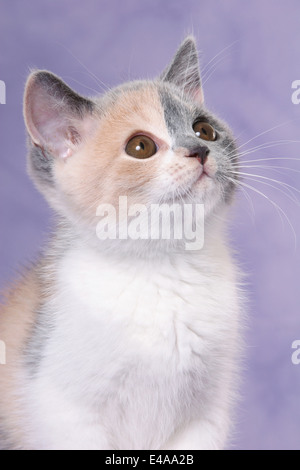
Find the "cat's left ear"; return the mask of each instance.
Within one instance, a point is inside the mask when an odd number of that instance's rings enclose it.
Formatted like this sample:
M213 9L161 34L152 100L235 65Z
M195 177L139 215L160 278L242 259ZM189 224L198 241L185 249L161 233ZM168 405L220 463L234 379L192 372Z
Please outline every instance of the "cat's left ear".
M195 38L192 36L188 36L183 42L179 48L172 61L162 74L160 78L163 81L171 83L177 86L193 99L201 105L204 101L204 97L202 88L197 48Z

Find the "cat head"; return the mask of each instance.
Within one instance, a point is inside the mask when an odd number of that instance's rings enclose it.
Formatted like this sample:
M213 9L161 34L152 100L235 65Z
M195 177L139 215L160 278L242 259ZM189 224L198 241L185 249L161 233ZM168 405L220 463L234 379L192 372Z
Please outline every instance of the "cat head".
M24 115L29 137L29 171L35 183L54 209L72 221L94 227L98 204L109 204L118 207L120 197L126 196L129 204L140 204L144 205L177 203L182 204L204 204L207 218L218 212L231 201L235 186L228 176L236 162L236 150L234 138L226 125L205 108L195 39L188 37L179 48L173 60L157 80L149 81L137 81L124 84L99 97L87 98L78 95L56 76L46 71L35 71L29 77L25 90Z

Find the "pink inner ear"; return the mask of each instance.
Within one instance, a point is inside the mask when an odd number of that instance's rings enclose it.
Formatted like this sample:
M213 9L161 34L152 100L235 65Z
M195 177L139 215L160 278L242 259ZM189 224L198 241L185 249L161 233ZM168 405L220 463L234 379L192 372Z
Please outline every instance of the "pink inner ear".
M200 86L200 88L195 89L192 93L193 96L195 101L202 105L204 104L204 95L203 90Z
M91 117L82 118L75 116L72 110L68 105L67 101L55 95L49 93L49 88L39 81L34 74L29 80L26 91L25 100L25 119L28 131L34 144L42 148L46 149L55 156L63 158L67 158L71 156L84 138L90 127Z
M26 119L28 129L34 143L47 149L52 153L59 157L65 158L72 154L71 148L72 142L74 145L74 139L69 140L70 136L68 118L65 114L61 104L56 102L44 89L37 85L32 87L27 96L27 104L26 108L27 112Z

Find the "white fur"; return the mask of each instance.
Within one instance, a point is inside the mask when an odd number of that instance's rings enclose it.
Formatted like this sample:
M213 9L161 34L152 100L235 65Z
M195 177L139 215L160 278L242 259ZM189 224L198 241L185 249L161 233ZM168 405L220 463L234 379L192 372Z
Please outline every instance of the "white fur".
M25 378L24 416L27 432L26 448L37 449L224 449L230 426L230 406L235 387L236 358L238 354L239 311L235 272L221 234L210 239L207 233L205 248L200 252L171 253L149 259L132 259L123 255L105 255L78 243L65 253L56 266L57 274L55 293L47 305L47 312L54 326L42 351L42 359L37 376Z

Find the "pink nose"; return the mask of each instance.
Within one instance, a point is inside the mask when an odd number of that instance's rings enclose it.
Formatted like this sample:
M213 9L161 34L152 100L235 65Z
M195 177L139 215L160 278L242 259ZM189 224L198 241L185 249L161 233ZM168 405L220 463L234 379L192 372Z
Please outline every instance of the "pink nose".
M201 163L203 166L206 162L210 151L207 146L201 146L203 147L199 147L196 152L192 153L187 156L189 158L197 158Z

